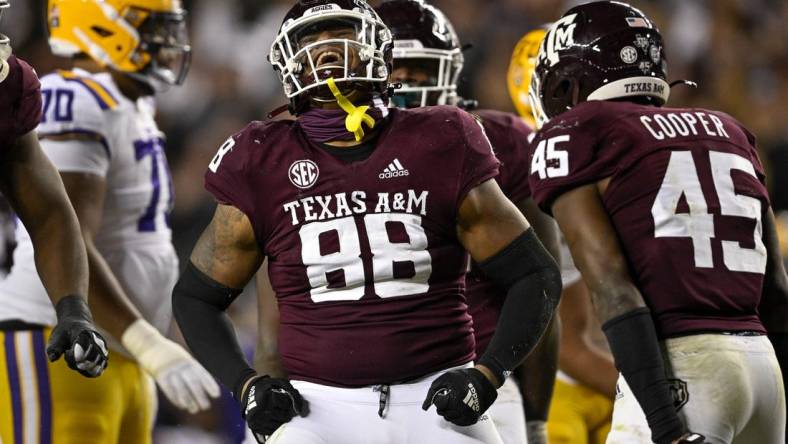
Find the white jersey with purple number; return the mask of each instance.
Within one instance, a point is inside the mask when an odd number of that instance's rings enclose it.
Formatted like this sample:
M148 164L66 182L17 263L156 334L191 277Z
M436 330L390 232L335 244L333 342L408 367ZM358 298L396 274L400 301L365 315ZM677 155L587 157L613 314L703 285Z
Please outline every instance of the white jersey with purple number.
M38 130L43 150L61 173L84 173L102 177L107 182L101 224L94 241L135 304L149 321L161 329L167 327L171 316L168 298L177 275L177 263L172 246L168 217L173 201L173 193L169 170L164 150L164 136L154 121L155 106L151 96L132 101L122 95L109 74L75 70L52 73L42 78L43 114ZM23 226L19 224L17 232L18 247L14 254L14 266L8 277L0 283L0 320L16 319L37 324L53 324L55 320L53 310L35 269L32 244Z

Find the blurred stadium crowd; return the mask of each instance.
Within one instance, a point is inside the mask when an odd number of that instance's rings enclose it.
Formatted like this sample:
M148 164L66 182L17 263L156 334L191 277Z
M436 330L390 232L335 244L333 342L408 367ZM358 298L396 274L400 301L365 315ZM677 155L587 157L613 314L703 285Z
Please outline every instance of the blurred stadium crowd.
M184 264L186 255L213 212L214 203L201 186L206 166L226 136L241 129L248 121L265 118L268 112L286 103L278 81L266 60L269 44L292 0L183 0L190 15L190 33L193 46L193 65L184 87L170 90L159 97L159 122L167 137L167 150L177 197L171 220L176 248ZM782 0L631 0L658 23L667 39L667 55L671 65L670 80L687 79L698 82L698 89L676 88L670 102L677 106L698 106L723 110L743 122L758 138L761 153L770 174L770 190L775 211L782 211L782 227L788 227L788 82L788 3ZM514 111L506 87L506 71L513 46L526 30L552 20L578 1L532 0L433 0L451 18L464 44L469 44L460 92L466 97L477 99L483 107ZM161 406L156 442L190 444L240 442L242 431L237 410L219 405L211 412L194 417ZM44 0L15 1L2 30L11 37L15 52L30 62L42 76L67 62L51 56L45 39ZM251 351L256 324L253 296L248 294L245 303L234 304L236 326L249 332L243 340ZM784 255L788 256L788 236L783 236Z

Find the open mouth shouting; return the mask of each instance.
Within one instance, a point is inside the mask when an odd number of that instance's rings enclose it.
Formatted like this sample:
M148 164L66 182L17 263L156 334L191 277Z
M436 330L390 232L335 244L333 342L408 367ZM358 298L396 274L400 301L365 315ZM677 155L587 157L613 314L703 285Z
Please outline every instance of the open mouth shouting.
M344 68L344 57L341 52L334 48L326 48L320 52L314 60L316 69Z

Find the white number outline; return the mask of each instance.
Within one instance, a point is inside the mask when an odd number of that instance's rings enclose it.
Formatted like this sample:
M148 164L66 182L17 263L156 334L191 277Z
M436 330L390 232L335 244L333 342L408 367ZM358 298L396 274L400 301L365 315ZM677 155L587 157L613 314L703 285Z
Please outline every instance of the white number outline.
M426 293L429 289L429 281L432 271L431 255L428 250L428 238L421 224L422 216L403 213L373 213L364 216L363 223L372 255L371 260L374 293L381 298L406 296ZM365 295L365 265L361 257L361 239L355 217L349 216L342 218L306 224L299 231L302 247L302 261L306 268L311 289L310 296L315 303L334 301L359 300ZM339 251L322 256L320 250L319 235L335 231L338 237ZM397 222L403 225L410 241L402 243L390 241L386 227L387 222ZM394 262L413 262L415 275L409 278L394 278ZM343 270L345 281L344 288L329 288L327 273Z
M655 238L668 237L688 237L692 239L695 264L698 268L714 268L711 240L714 236L714 214L708 212L707 202L702 190L695 162L691 151L673 151L671 155L665 174L651 210L655 228L654 233ZM713 151L708 151L712 178L720 206L720 215L743 217L756 220L754 232L754 248L743 248L738 241L721 240L724 266L730 271L747 272L764 274L767 260L767 251L762 239L762 202L756 198L736 193L731 174L732 169L741 171L757 179L754 167L749 160L736 154ZM678 202L683 194L690 210L689 214L676 213Z
M236 142L234 138L230 137L221 145L216 154L212 159L209 165L209 170L214 173L216 173L225 155L232 151L233 147L235 146Z
M556 145L560 143L570 142L570 135L561 135L545 140L540 141L535 150L531 163L531 174L538 173L540 179L563 177L569 175L569 151L556 149ZM557 161L557 165L548 166L548 161Z

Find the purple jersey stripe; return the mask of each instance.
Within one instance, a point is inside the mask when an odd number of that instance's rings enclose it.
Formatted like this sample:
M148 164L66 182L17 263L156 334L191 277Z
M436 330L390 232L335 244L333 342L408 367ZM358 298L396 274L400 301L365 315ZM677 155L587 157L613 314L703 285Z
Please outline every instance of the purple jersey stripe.
M34 355L38 387L40 418L40 444L51 444L52 440L52 421L51 398L50 385L46 354L45 353L45 342L43 330L35 330L33 333L33 339Z
M15 343L14 339L16 334L12 331L6 331L5 334L6 369L8 377L9 386L11 391L12 411L14 438L13 444L23 444L23 416L21 396L21 390L19 378Z

